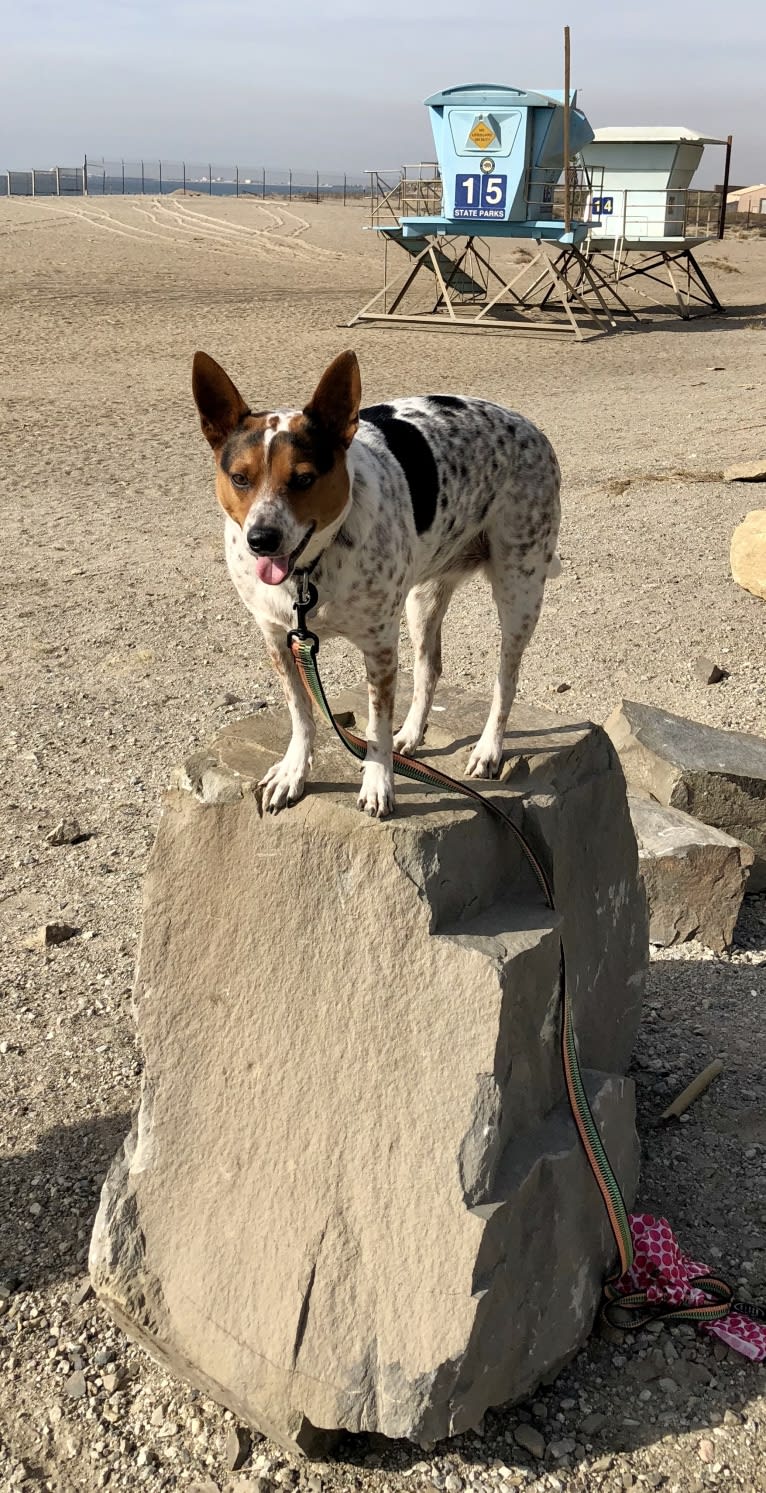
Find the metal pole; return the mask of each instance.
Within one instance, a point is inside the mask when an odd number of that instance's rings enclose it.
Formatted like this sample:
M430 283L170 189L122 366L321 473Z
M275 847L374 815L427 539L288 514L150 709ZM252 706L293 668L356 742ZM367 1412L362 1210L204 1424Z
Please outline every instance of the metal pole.
M316 175L316 199L317 205L320 201L319 188L319 173L317 170Z
M265 200L266 192L266 170L264 166L262 169L262 199Z
M343 206L346 207L347 191L347 178L344 172L343 189Z
M158 163L159 175L159 194L162 195L162 178L161 159Z
M565 232L571 232L571 222L570 183L569 177L570 133L570 30L569 26L564 26L564 102L563 125L564 185L564 220Z
M31 173L31 194L34 198L36 194L36 189L35 168L32 168Z
M106 174L105 167L102 172L102 195L105 195Z
M60 186L60 169L57 165L55 169L56 189L56 195L59 196L61 195Z
M292 199L292 170L290 167L288 174L289 179L288 183L289 191L289 197L288 199L291 203Z
M88 194L88 166L87 155L84 156L83 177L83 193L86 197Z
M732 149L732 135L728 135L726 143L726 149L724 175L724 179L722 189L722 199L719 219L718 232L718 238L723 239L725 232L725 226L731 155Z
M209 163L209 195L212 195L212 168Z
M186 173L185 160L182 164L183 180L183 194L186 195Z
M238 166L235 167L236 179L236 197L239 198L239 171Z
M144 163L145 162L141 161L141 188L142 196L145 192L145 184Z

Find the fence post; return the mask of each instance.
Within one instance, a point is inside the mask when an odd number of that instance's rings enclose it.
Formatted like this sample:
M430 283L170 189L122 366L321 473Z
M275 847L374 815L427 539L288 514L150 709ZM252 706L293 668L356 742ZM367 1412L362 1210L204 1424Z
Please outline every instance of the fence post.
M208 168L209 172L209 195L212 195L212 168L210 163Z
M316 175L316 199L317 205L320 201L319 186L319 173L317 170Z
M266 170L264 166L262 169L262 200L265 200L266 192Z
M142 196L145 192L144 161L141 161L141 188Z
M289 168L288 175L288 199L291 203L292 199L292 170L293 169Z
M60 169L57 165L55 169L56 187L56 195L59 196L61 195L60 188Z
M32 190L31 194L33 198L36 194L36 189L35 168L32 168L31 173L31 182Z
M236 197L239 198L239 171L238 166L235 167L236 179Z
M343 187L343 206L346 207L347 197L347 178L344 172Z
M88 164L87 155L84 156L83 175L83 195L88 197Z
M162 195L162 176L161 159L158 163L159 175L159 194Z
M102 173L102 196L105 195L106 172L104 167Z
M182 163L183 181L183 194L186 195L186 171L185 162Z
M122 195L125 195L125 164L123 159L121 163L122 181Z

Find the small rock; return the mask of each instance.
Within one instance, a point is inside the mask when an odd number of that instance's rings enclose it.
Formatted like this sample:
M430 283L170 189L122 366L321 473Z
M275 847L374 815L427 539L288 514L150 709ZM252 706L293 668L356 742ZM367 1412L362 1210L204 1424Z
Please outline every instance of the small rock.
M540 1401L536 1401L531 1404L531 1412L536 1420L545 1421L548 1417L548 1412L546 1404Z
M222 698L222 702L224 706L233 706L242 703L242 697L232 691L225 691Z
M52 846L59 846L73 844L82 837L80 823L74 818L64 818L58 822L54 828L45 836L46 842Z
M123 1375L119 1372L111 1372L102 1375L102 1382L104 1389L107 1394L111 1394L119 1389L123 1380Z
M40 927L23 940L23 946L29 949L45 948L61 944L78 935L80 931L77 927L64 923L48 923Z
M236 1471L244 1465L250 1455L252 1444L251 1436L248 1428L232 1426L227 1435L225 1447L225 1453L226 1466L232 1471Z
M515 1429L514 1436L516 1442L539 1461L545 1456L545 1442L541 1433L531 1425L521 1424Z
M695 658L693 665L694 677L701 683L705 685L716 684L729 677L729 670L720 666L707 656L700 655Z
M139 1468L146 1467L152 1467L156 1462L156 1457L151 1448L144 1446L138 1449L136 1460L136 1464Z
M614 1459L613 1456L607 1454L597 1459L591 1466L590 1470L597 1473L607 1471L612 1468Z
M550 1442L547 1449L550 1456L556 1460L558 1460L569 1455L574 1451L576 1443L574 1439L570 1437L566 1437Z
M444 1485L447 1493L461 1493L463 1486L463 1480L454 1473L449 1473L445 1479Z
M165 1418L163 1410L161 1406L157 1406L152 1412L150 1418L150 1424L154 1427L159 1427L163 1426Z
M708 1438L703 1438L698 1445L698 1455L703 1462L710 1463L714 1460L715 1448L713 1441Z
M70 1375L65 1382L65 1389L68 1396L73 1399L80 1399L85 1397L87 1392L86 1382L84 1372L80 1370Z
M219 1484L209 1477L196 1480L189 1485L189 1493L220 1493L220 1489Z
M584 1435L589 1436L594 1434L603 1428L606 1423L606 1416L599 1412L593 1412L585 1417L580 1424L579 1429Z
M738 481L759 482L766 482L766 460L762 459L733 464L723 471L723 481L728 482Z
M86 1278L74 1292L71 1299L73 1307L78 1307L82 1305L94 1295L93 1288L90 1280ZM98 1355L95 1362L98 1363ZM108 1361L107 1357L104 1361Z
M561 681L555 688L555 692L561 694L569 691L572 687L570 683Z

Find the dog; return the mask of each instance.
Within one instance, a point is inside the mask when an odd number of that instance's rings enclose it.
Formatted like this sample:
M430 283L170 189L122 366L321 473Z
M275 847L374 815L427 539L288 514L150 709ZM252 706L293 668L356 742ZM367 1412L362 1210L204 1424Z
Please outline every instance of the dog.
M363 652L369 689L367 748L358 807L371 816L388 817L394 810L393 750L410 755L422 743L441 668L441 627L453 590L475 570L488 574L501 628L499 667L489 717L468 762L467 776L490 779L500 772L505 726L515 695L521 658L540 614L546 578L557 569L560 473L555 453L543 433L520 415L482 399L441 394L403 398L361 409L361 379L356 354L346 350L329 365L304 409L253 413L221 366L202 351L193 358L193 391L204 434L216 457L216 495L226 514L225 545L228 567L239 596L257 621L282 684L293 730L285 756L268 770L261 784L263 809L276 812L301 798L311 765L315 728L311 705L286 642L301 572L310 572L320 600L310 625L320 638L341 634ZM405 608L414 651L414 693L405 721L394 737L393 718L401 614Z

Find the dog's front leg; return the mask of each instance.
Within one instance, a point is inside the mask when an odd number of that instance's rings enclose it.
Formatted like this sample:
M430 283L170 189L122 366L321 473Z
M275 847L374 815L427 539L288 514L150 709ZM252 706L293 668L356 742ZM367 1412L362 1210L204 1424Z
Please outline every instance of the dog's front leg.
M262 627L270 657L282 685L291 718L292 732L290 743L284 757L269 769L258 785L263 790L262 803L264 810L275 812L294 803L301 797L312 762L315 728L311 700L303 686L290 650L286 645L283 631Z
M388 817L394 810L394 786L392 756L393 744L393 716L398 660L397 640L394 636L388 644L377 644L363 649L369 689L369 712L367 728L367 751L363 769L362 785L358 800L358 808L374 817Z

